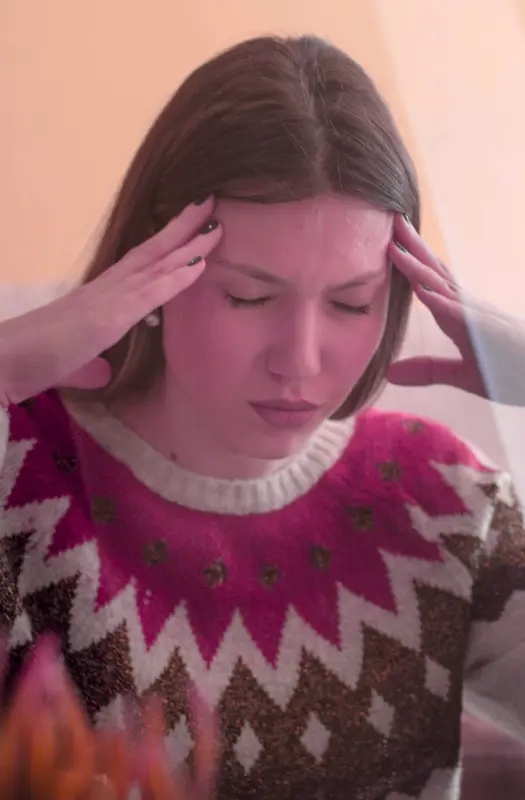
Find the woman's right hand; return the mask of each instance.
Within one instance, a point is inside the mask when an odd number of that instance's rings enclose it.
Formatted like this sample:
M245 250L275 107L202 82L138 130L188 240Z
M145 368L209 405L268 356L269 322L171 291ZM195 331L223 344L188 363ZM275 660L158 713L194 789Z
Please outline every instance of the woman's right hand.
M222 238L222 227L212 221L214 198L210 198L200 205L190 205L156 235L133 249L93 281L79 286L64 296L38 309L0 323L0 405L19 403L51 387L61 385L78 388L95 388L103 386L110 380L110 366L98 355L116 343L136 324L193 283L204 272L206 258Z

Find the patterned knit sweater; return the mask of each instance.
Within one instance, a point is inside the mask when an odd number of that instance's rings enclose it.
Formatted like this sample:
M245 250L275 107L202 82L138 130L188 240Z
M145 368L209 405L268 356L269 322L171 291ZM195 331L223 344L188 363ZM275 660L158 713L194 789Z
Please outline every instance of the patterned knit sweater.
M170 729L167 746L174 765L192 761L193 735L187 705L188 690L195 687L221 715L222 757L218 791L219 800L456 800L460 781L460 719L463 698L477 711L525 740L525 533L509 479L441 426L420 419L370 410L351 423L326 422L299 456L265 480L223 481L190 474L162 457L100 407L65 403L50 391L3 414L0 434L5 452L0 481L0 612L9 633L12 676L39 632L52 629L62 638L68 667L97 723L118 722L124 696L160 692L165 697Z

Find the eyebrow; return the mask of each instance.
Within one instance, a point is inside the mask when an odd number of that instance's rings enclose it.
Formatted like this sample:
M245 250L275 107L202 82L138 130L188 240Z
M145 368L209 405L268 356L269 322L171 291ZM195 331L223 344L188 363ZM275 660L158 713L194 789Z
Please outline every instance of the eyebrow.
M278 276L254 266L242 264L237 264L225 261L216 261L217 265L245 275L249 277L267 284L284 286L288 284L286 280ZM333 285L326 288L331 292L337 292L360 287L384 277L383 271L376 271L364 273L350 280L338 285Z

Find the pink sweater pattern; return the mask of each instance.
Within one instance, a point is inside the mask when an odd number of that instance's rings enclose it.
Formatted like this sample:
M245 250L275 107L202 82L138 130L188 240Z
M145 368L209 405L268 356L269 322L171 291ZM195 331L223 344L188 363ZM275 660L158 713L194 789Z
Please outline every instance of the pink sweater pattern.
M459 735L463 692L474 707L518 736L525 735L524 643L525 533L509 479L442 427L419 419L370 410L359 417L347 443L337 445L337 432L319 440L297 469L286 469L263 487L209 481L210 495L197 494L197 480L141 447L135 436L99 410L66 409L56 393L50 392L9 411L10 429L0 480L2 564L0 591L2 622L10 630L13 673L39 631L52 628L63 640L67 663L95 721L117 721L122 696L160 691L165 699L171 729L167 744L175 764L191 759L193 740L185 693L193 685L220 714L223 738L219 798L322 798L454 800L459 792Z

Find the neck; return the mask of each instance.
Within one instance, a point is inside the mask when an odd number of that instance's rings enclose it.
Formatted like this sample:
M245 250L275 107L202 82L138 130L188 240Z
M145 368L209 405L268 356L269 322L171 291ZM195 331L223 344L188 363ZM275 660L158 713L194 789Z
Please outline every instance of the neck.
M185 402L185 398L175 391L169 391L164 385L160 385L141 400L119 402L112 406L111 412L138 436L166 458L171 460L188 471L213 478L250 480L265 477L282 468L289 459L276 460L255 458L229 451L207 427L201 418L197 419L191 403Z
M280 469L275 468L272 474L252 479L223 479L190 471L166 457L123 421L108 411L107 407L92 401L66 397L64 401L67 411L77 429L81 450L91 447L93 440L111 457L128 468L139 482L166 500L198 511L232 515L263 514L283 508L309 492L329 469L333 467L348 447L356 422L351 418L341 422L327 421L314 432L300 452L285 461ZM88 434L84 441L83 434Z

